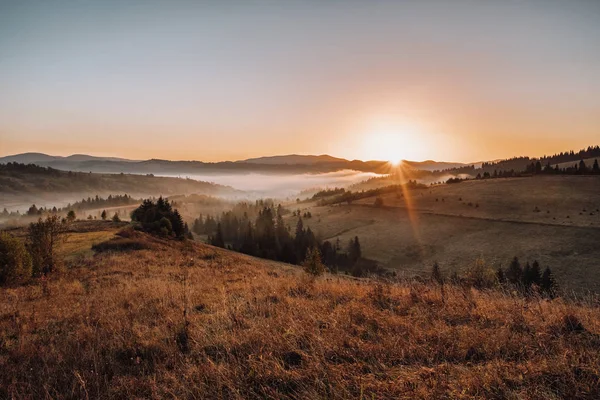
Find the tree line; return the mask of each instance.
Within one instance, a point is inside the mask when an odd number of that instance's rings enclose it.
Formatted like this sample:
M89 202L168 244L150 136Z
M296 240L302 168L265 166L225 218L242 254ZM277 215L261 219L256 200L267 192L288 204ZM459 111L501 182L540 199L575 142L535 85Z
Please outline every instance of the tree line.
M332 272L344 271L358 276L377 271L376 265L365 262L359 262L362 258L361 245L358 237L354 237L343 247L338 238L335 242L319 240L309 226L305 228L302 216L294 211L294 216L297 216L296 225L294 231L285 223L284 216L290 212L280 205L275 206L272 202L263 201L250 206L246 203L242 208L247 210L241 214L233 210L224 213L218 218L209 216L196 218L192 226L192 232L199 234L208 234L208 243L215 246L229 249L253 256L299 265L304 263L308 258L314 261L317 257ZM248 211L262 204L253 219Z

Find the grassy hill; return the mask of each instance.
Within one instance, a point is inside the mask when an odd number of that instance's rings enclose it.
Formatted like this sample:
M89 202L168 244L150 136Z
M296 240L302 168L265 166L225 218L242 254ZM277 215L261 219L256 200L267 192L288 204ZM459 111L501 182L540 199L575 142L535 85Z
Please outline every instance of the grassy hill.
M3 197L3 206L14 207L27 207L34 203L61 206L67 203L79 200L83 197L99 195L106 196L110 194L125 193L137 198L150 196L198 193L216 195L233 195L240 192L229 187L207 182L203 182L195 180L165 177L157 177L150 175L116 174L102 174L79 172L68 172L38 166L9 163L0 165L0 193Z
M165 241L137 233L115 241L132 240L145 250L85 253L69 262L63 273L19 287L0 290L0 398L55 398L59 399L106 398L307 399L332 398L497 398L557 399L562 398L597 398L600 393L600 320L597 303L523 298L500 292L414 282L382 283L328 275L311 282L298 268L254 258L197 243ZM71 235L79 250L86 248L83 237L98 229L104 234L88 241L87 249L111 231L110 224L87 223Z
M314 217L303 222L324 239L339 239L344 244L356 235L360 238L364 255L401 274L413 275L429 270L435 261L446 271L457 270L481 257L494 267L507 266L513 256L518 256L523 262L537 260L544 266L550 266L568 288L600 290L599 266L600 250L597 244L600 233L600 176L539 176L537 177L467 181L457 184L437 186L382 195L384 207L374 207L375 197L366 198L347 204L319 207L314 203L302 204L302 208L308 208Z

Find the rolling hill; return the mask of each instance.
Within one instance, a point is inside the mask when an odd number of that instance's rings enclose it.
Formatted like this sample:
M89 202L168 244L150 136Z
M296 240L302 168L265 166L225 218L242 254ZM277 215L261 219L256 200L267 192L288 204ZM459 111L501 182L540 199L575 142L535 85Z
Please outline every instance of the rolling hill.
M79 222L66 243L72 256L64 273L22 286L4 288L0 292L0 398L46 398L50 392L55 399L113 398L282 399L336 399L449 398L501 399L596 398L600 390L599 316L596 304L556 299L523 298L511 293L413 281L381 282L329 275L312 280L299 269L285 264L253 258L203 244L160 239L127 230L119 233L119 225ZM131 250L119 249L117 243L129 243Z

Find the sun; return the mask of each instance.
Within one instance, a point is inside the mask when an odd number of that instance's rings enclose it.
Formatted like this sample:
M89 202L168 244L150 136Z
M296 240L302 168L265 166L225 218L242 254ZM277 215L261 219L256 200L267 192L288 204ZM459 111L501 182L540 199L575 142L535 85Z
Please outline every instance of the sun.
M374 130L367 134L365 145L368 156L372 159L384 160L389 162L392 166L399 166L402 162L404 158L413 157L418 153L419 146L418 136L415 131L406 127L389 127L391 128Z

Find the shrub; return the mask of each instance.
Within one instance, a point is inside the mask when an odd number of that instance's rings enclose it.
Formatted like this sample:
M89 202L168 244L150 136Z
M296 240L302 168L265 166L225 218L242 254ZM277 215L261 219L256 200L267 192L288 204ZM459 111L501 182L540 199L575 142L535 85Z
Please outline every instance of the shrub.
M57 253L57 249L60 244L66 240L66 231L68 223L64 220L60 221L57 215L52 215L43 220L41 218L35 223L31 223L28 230L27 241L27 246L32 259L33 275L52 273L57 269L60 263Z
M486 264L483 258L478 258L472 266L467 269L465 276L467 280L473 287L480 288L490 288L494 286L497 281L496 272Z
M21 281L31 277L32 269L32 263L31 258L24 245L21 241L8 233L4 232L0 232L0 284L11 283Z
M93 245L92 249L98 252L117 251L123 251L138 250L151 249L152 247L150 242L141 238L122 238L116 238Z
M76 215L74 211L72 210L70 210L67 214L67 221L72 222L76 219Z
M308 248L305 259L302 265L305 272L313 276L318 276L323 274L325 270L325 267L321 260L321 256L320 252L318 248L314 247L315 248Z

